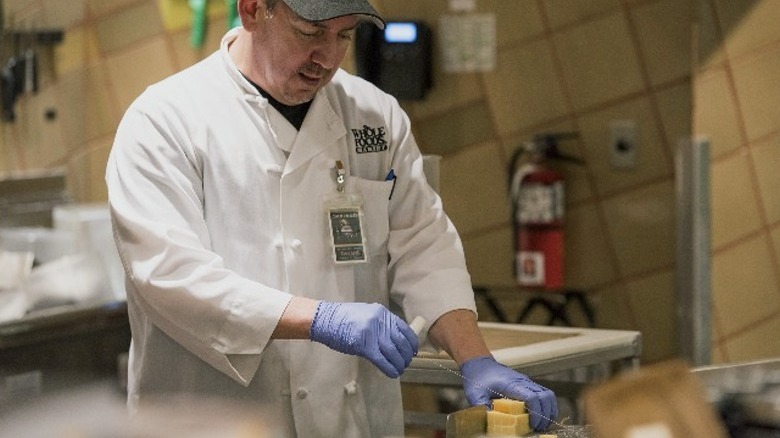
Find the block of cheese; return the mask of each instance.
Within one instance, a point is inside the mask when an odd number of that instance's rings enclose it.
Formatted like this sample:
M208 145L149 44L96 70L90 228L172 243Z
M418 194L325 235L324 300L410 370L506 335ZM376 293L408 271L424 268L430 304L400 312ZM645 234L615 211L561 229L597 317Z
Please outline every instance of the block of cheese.
M495 411L487 411L487 436L513 436L515 433L517 421L516 416Z
M487 412L487 436L516 436L517 420L517 416L492 410Z
M531 431L528 414L520 414L518 415L499 412L495 410L487 411L487 436L523 436L529 434Z
M557 435L553 434L542 434L537 437L539 438L557 438Z
M521 414L517 416L517 420L516 433L518 436L522 436L531 433L532 430L530 426L530 421L529 414Z
M513 400L511 399L501 398L492 400L493 410L498 412L516 415L526 414L525 404L523 401Z

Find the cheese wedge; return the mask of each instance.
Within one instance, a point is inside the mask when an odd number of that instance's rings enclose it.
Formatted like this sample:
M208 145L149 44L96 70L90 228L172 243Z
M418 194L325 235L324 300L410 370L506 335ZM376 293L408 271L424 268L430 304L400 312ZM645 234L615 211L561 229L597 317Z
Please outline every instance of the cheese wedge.
M521 414L517 416L516 435L521 436L528 434L530 434L532 430L530 426L530 421L529 414Z
M498 412L510 414L515 415L526 414L525 403L521 401L503 398L492 400L493 410Z
M529 423L529 414L523 414L517 415L498 412L495 409L487 412L487 436L523 436L529 434L531 430Z
M517 421L517 416L500 412L493 410L487 412L487 436L515 436Z

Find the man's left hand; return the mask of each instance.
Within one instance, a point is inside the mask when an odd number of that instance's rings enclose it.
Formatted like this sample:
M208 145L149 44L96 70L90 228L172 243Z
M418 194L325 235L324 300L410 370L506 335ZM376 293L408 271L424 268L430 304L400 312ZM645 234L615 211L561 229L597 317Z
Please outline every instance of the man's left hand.
M491 399L503 397L525 401L530 417L530 424L533 429L539 431L546 430L558 414L558 410L555 395L551 390L535 383L526 376L500 364L492 356L479 356L464 362L461 366L461 370L464 380L464 389L467 400L472 405L489 405Z

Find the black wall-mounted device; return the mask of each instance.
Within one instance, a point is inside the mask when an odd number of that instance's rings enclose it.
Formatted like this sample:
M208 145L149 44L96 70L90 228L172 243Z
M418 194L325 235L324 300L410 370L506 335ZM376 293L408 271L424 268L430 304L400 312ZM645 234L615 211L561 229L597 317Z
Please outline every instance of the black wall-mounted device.
M386 92L401 100L421 100L432 85L432 41L430 29L423 23L415 21L387 21L384 29L380 29L372 23L363 23L356 29L355 40L355 54L357 74L373 83Z

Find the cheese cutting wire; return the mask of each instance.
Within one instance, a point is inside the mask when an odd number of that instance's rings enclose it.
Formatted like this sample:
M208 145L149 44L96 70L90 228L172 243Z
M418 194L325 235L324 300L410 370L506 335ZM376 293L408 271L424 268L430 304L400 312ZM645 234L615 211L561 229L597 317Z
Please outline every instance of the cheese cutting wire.
M559 438L587 438L591 437L590 429L586 426L566 425L542 414L529 409L526 404L526 410L531 413L539 416L549 421L560 429L555 431ZM442 369L459 377L463 380L469 380L478 386L502 398L510 398L503 394L490 388L484 386L472 379L467 378L461 373L451 369L437 362L432 362L437 366ZM409 325L418 336L424 327L426 321L423 317L417 316ZM567 418L561 421L566 421Z

